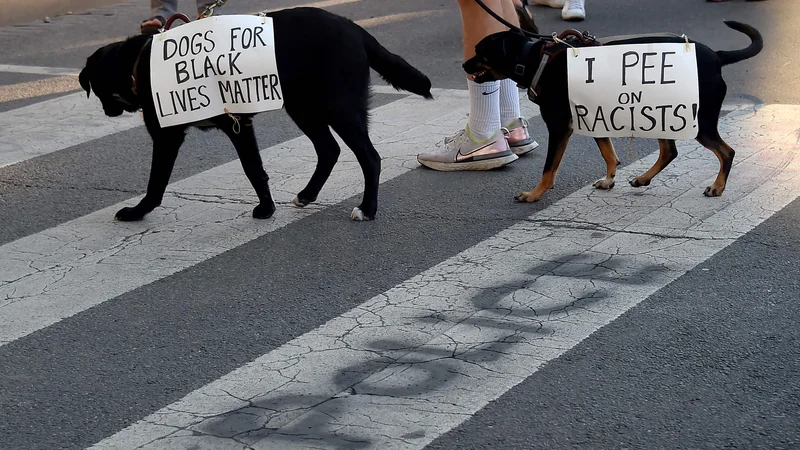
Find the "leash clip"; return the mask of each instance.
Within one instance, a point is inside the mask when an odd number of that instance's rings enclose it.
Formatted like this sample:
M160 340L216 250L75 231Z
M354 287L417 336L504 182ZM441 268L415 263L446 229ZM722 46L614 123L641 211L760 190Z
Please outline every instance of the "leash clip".
M198 19L202 19L204 18L211 17L214 13L214 9L223 5L228 1L226 0L217 0L212 3L212 4L205 8L205 9L198 17Z

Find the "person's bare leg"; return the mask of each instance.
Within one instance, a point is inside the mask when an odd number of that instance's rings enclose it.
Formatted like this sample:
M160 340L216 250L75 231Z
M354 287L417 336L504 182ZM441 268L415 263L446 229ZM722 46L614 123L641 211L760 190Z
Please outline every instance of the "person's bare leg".
M478 4L473 0L458 0L458 4L461 12L463 36L463 52L465 61L475 56L475 47L480 40L489 35L498 32L509 29L491 16ZM484 2L489 8L505 18L505 9L503 5L505 3L511 4L511 0L484 0ZM513 14L513 4L511 8Z
M500 82L494 81L478 84L467 77L468 89L470 93L470 102L469 119L467 127L467 135L474 141L482 142L496 135L501 129L499 106L499 98ZM464 61L475 56L475 46L485 37L491 34L507 30L505 26L490 15L479 5L473 0L458 0L459 7L461 12L463 36L463 51ZM503 15L505 3L511 4L511 0L490 0L484 2L487 6L499 15Z

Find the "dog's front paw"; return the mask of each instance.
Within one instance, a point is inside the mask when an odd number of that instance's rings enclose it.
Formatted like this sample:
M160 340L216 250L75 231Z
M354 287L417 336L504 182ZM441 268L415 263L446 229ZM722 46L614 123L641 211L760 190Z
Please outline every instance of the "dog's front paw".
M633 187L640 187L649 186L651 181L650 179L646 179L642 177L636 177L630 181L630 185Z
M708 197L716 197L721 196L724 190L724 186L722 187L711 185L706 188L704 192L704 195Z
M539 201L540 195L536 195L535 196L534 191L529 191L527 192L522 192L515 196L515 200L518 202L523 202L527 203Z
M116 219L124 222L139 221L143 219L146 213L137 207L124 207L118 211L115 215Z
M363 221L374 220L374 215L370 216L365 214L359 207L354 207L353 211L351 213L351 219L355 221Z
M605 190L609 190L613 188L615 185L615 180L612 178L603 178L598 180L594 183L594 187L597 189Z
M302 200L299 196L295 196L292 200L293 205L299 208L302 208L308 205L311 201L303 199Z
M302 191L293 198L292 202L295 206L300 208L304 207L313 202L316 201L316 196L313 196L313 198Z
M267 219L273 216L274 212L276 211L276 207L274 203L270 202L271 203L262 203L255 207L252 214L253 218L258 219Z

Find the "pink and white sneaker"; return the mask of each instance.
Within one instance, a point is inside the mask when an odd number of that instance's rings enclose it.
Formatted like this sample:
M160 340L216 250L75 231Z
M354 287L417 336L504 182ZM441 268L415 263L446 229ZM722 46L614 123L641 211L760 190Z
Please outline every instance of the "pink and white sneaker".
M528 122L523 118L517 118L506 126L507 133L504 133L512 152L517 155L523 155L537 148L539 144L529 135L528 128Z
M517 155L510 149L509 144L504 136L505 130L498 130L494 135L483 141L474 140L468 126L453 136L444 139L444 149L438 152L424 153L419 154L417 158L419 163L429 168L439 171L484 170L490 170L504 166L518 159Z

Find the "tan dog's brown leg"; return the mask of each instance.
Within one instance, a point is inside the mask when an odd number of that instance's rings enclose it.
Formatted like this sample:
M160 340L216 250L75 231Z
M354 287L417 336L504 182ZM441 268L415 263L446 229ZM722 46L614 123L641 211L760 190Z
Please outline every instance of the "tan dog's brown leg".
M563 156L572 132L571 125L558 131L550 131L548 138L548 150L542 178L539 184L531 191L519 193L515 198L518 202L534 202L539 200L544 193L555 185L555 180L560 162Z
M697 141L710 150L717 156L720 162L720 169L714 183L706 188L704 192L704 196L721 196L726 186L727 179L730 172L735 154L734 150L724 142L716 131L713 136L698 136Z
M630 185L634 187L640 187L649 185L653 177L659 173L671 163L678 155L677 149L674 140L659 139L659 157L653 166L644 174L630 181Z
M616 171L619 164L620 163L610 138L594 138L607 165L607 173L605 178L597 180L594 184L594 188L608 190L613 188L615 184Z

